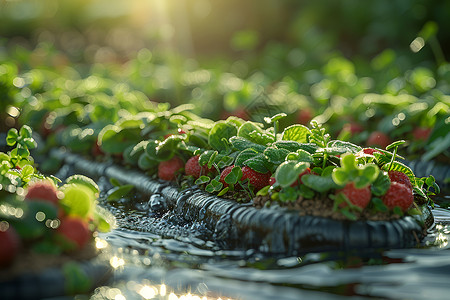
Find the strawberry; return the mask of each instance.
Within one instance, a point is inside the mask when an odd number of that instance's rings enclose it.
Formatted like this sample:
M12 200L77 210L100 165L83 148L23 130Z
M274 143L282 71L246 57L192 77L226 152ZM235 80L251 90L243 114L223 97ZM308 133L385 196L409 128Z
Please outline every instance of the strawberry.
M242 119L247 120L249 119L249 116L245 108L241 107L238 107L231 115L235 116Z
M201 167L198 161L199 159L199 155L197 155L192 157L186 162L185 167L185 174L187 175L191 175L195 178L199 178L201 176L214 171L214 168L209 169L206 165L202 166Z
M410 189L404 184L393 181L385 195L381 197L383 202L390 210L397 206L401 208L404 211L408 210L408 209L412 204L414 200L414 197L411 189Z
M376 149L370 148L364 148L363 151L364 155L365 154L373 155L373 153L378 153L382 154L382 152Z
M312 169L308 168L307 169L300 174L299 173L298 180L297 180L290 186L293 187L298 186L299 182L303 184L302 179L301 179L304 175L309 174L311 174L311 170Z
M388 175L392 183L393 182L397 182L403 184L409 188L411 190L413 189L412 184L408 176L404 173L400 171L395 171L393 170L388 172Z
M178 172L184 167L184 162L180 158L175 156L171 159L167 161L160 162L158 166L158 174L159 178L165 180L169 181L174 180L177 173Z
M56 230L58 237L62 237L62 239L67 247L67 250L77 250L81 249L88 243L92 236L92 233L89 231L87 223L80 218L76 217L67 217L63 219L62 218L60 226Z
M412 133L415 140L422 141L427 141L431 133L431 128L415 127Z
M55 186L49 181L42 181L38 182L32 183L28 186L28 190L25 199L30 200L41 200L53 203L53 204L58 205L59 201L58 192Z
M242 167L242 171L243 175L242 176L241 181L248 179L250 184L254 185L255 191L257 191L266 186L269 185L269 180L271 176L271 172L264 173L260 173L254 170L247 166L243 166L245 167Z
M368 138L366 144L370 146L377 146L384 149L391 143L390 140L390 139L387 135L382 132L378 131L375 131L371 133Z
M297 123L304 125L306 125L309 123L313 116L312 117L312 113L310 109L302 109L298 111L296 119Z
M357 206L363 209L368 205L371 199L371 192L369 186L367 186L363 188L357 188L355 187L353 182L349 182L351 183L347 183L345 187L336 191L336 195L343 193L353 205ZM347 205L345 204L344 204L340 207L345 206Z
M19 237L14 228L8 225L3 227L3 224L0 224L0 267L5 266L11 263L16 256L20 246L20 241ZM5 222L1 223L9 224Z
M230 165L232 166L229 166L222 170L222 172L221 172L219 181L223 184L223 187L228 187L228 183L225 182L225 178L232 170L234 166L235 165Z
M269 179L269 183L272 187L276 182L276 179L274 177L270 177Z

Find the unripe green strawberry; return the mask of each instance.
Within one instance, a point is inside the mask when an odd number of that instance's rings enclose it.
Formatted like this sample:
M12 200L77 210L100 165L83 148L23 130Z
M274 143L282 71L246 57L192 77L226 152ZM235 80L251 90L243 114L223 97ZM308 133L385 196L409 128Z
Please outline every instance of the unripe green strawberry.
M340 194L341 193L345 195L352 204L359 207L363 209L368 205L371 199L371 192L369 186L362 188L356 188L353 182L349 182L351 183L347 183L345 187L336 191L336 195ZM346 203L340 206L345 208Z
M269 180L271 176L271 172L264 173L260 173L254 170L247 166L243 166L245 167L242 167L242 171L243 175L242 176L241 181L243 181L248 178L250 184L254 185L255 191L255 192L268 185L269 185Z
M173 157L173 158L167 161L160 162L158 166L158 174L159 178L165 180L170 181L175 179L176 178L176 174L184 167L184 162L178 157Z
M396 206L400 207L403 211L407 211L412 204L413 204L414 198L412 190L405 185L397 182L393 181L385 195L382 198L383 203L390 209L394 209Z
M187 175L191 175L195 178L199 178L201 175L205 175L210 172L214 172L214 168L209 169L206 165L202 166L201 167L198 161L199 161L199 155L197 155L192 157L186 162L185 167L185 174Z

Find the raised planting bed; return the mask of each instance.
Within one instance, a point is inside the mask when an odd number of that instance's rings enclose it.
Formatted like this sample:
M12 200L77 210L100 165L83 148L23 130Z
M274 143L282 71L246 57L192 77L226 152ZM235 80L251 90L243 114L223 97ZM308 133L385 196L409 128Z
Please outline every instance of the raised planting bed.
M118 180L123 184L133 184L142 194L153 195L158 194L163 196L170 214L175 214L183 218L187 221L201 221L214 233L213 239L224 247L255 248L263 252L292 255L313 251L337 251L388 248L404 248L417 246L433 223L433 216L428 206L422 206L423 215L415 216L405 216L386 221L361 220L357 221L339 220L314 216L301 216L298 211L290 210L285 207L257 208L249 204L240 204L233 200L224 199L208 193L195 186L184 190L172 183L165 181L152 179L142 172L116 165L109 162L97 162L86 159L79 155L70 153L64 150L53 150L51 155L64 161L64 163L74 167L76 171L94 177L104 176ZM155 233L171 238L171 228L161 229L158 222L155 222Z

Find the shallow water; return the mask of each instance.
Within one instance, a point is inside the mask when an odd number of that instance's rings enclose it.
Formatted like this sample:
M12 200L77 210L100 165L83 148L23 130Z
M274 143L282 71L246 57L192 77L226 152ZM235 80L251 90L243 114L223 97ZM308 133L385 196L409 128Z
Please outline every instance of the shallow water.
M146 198L137 197L114 203L101 203L117 217L118 227L111 232L99 236L100 245L105 246L103 259L110 263L114 270L113 275L108 285L96 289L92 297L96 299L277 299L347 299L350 295L354 299L449 299L450 285L450 246L448 242L450 235L450 210L437 207L432 211L435 217L436 225L418 248L350 253L309 253L300 257L274 257L261 254L254 250L224 250L211 240L212 233L201 223L191 223L166 215L152 213ZM173 236L169 238L156 234L154 228L170 228Z

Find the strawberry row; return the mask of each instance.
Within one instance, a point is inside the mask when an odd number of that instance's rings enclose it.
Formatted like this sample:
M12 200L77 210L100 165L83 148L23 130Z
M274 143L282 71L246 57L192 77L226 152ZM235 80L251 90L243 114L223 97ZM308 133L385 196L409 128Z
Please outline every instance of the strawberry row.
M417 178L410 168L397 160L402 157L397 153L404 141L395 142L384 148L364 148L346 141L333 140L323 127L315 121L310 122L310 128L299 124L289 126L280 131L279 122L287 115L279 114L266 119L266 125L233 117L214 122L191 113L189 104L168 110L160 111L154 109L122 117L116 122L102 127L102 122L95 122L83 126L71 124L46 133L48 141L54 145L63 145L75 152L94 155L100 160L110 159L143 170L149 175L165 180L178 182L182 188L195 184L214 194L244 202L253 201L264 205L301 206L308 200L316 202L326 202L327 210L352 219L378 217L384 218L421 213L416 205L432 204L430 196L439 191L433 177Z

